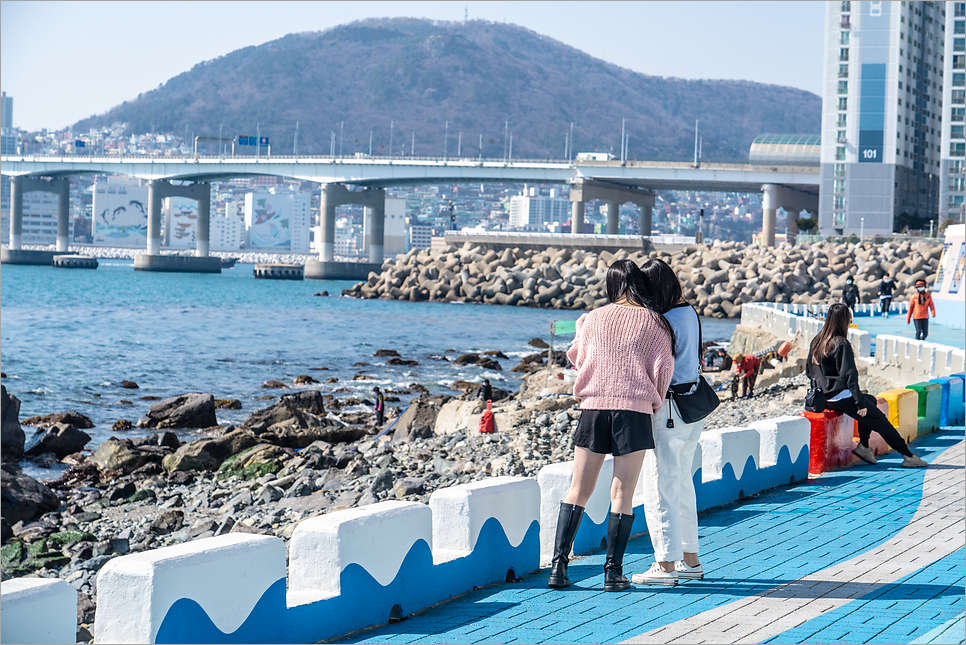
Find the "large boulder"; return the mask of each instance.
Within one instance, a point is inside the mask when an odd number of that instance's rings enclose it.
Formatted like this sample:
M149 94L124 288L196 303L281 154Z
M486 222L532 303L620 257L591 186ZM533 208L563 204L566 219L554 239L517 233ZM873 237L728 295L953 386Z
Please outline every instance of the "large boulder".
M282 396L279 402L269 407L253 412L245 422L244 426L256 434L260 434L276 424L295 419L299 427L307 428L311 425L327 425L329 421L321 419L325 414L324 402L321 393L317 390L309 390Z
M399 417L395 422L395 427L393 437L393 441L406 442L421 438L428 438L433 436L437 417L441 407L453 398L446 395L423 395L412 401L410 405Z
M92 420L85 415L76 411L67 411L65 412L56 413L40 416L35 416L23 420L23 425L29 425L44 428L50 427L58 423L67 423L81 429L87 429L95 427Z
M57 423L47 429L37 432L25 446L24 453L29 456L35 456L45 453L54 453L58 459L62 459L68 455L82 450L91 439L90 435L70 424L64 423Z
M0 514L7 523L11 525L21 521L28 522L45 513L56 509L61 505L58 497L45 485L22 472L18 464L3 464L0 469Z
M196 393L186 393L151 405L146 416L137 422L138 427L177 428L205 428L217 425L214 397L210 394Z
M25 434L22 429L19 420L20 402L17 397L8 395L5 386L0 385L0 400L2 411L2 424L0 424L0 455L3 461L18 461L23 457L25 440Z
M242 426L254 433L261 441L298 449L303 448L318 440L334 443L354 441L366 434L365 429L340 426L337 422L327 418L322 395L318 390L309 390L282 396L279 402L267 408L253 412Z
M148 463L161 463L163 458L171 452L171 448L164 446L143 444L138 446L130 439L109 439L101 444L90 458L90 462L97 466L102 472L119 472L123 475L127 475Z
M253 433L245 429L236 429L219 437L202 439L182 445L173 453L163 458L162 465L167 472L199 470L217 470L224 460L233 455L258 444L259 440Z

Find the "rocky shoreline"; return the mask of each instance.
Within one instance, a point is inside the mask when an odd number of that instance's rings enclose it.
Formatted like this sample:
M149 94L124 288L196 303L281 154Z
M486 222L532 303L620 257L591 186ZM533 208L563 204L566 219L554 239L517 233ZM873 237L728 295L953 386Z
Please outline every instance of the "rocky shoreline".
M766 247L744 243L716 241L709 245L690 245L678 252L589 252L578 250L549 248L544 250L509 248L499 252L466 243L458 249L452 246L430 251L414 249L382 264L382 273L371 272L367 280L343 291L343 295L365 298L383 298L414 301L456 301L575 310L589 310L607 303L604 278L612 261L627 258L639 263L648 258L660 258L668 262L682 281L685 297L704 317L739 318L742 304L753 302L771 302L816 305L841 301L846 277L853 276L863 303L878 302L877 290L883 277L888 274L897 282L896 301L911 293L918 278L932 284L942 251L942 243L900 242L850 244L825 242L809 245Z
M427 502L435 489L499 475L535 476L543 466L572 458L572 438L580 412L561 367L546 368L543 351L524 358L515 370L528 372L518 393L494 389L495 433L482 435L478 430L484 403L475 396L475 384L456 382L454 395L432 394L413 384L410 405L387 406L387 432L378 437L373 412L340 414L341 403L331 394L316 388L283 395L236 426L216 426L215 407L233 405L203 393L189 393L154 404L136 426L157 431L145 437L125 438L123 427L94 451L85 450L90 419L70 411L24 420L28 433L21 428L18 400L3 389L3 520L2 577L59 577L78 589L78 641L92 640L97 572L110 558L231 532L248 532L290 538L298 522L315 515L391 499ZM708 428L745 424L752 419L800 413L805 381L789 365L763 378L759 395L750 402L725 402L708 422ZM20 458L60 461L71 466L60 478L39 483L20 470ZM182 443L177 434L181 428L205 428L201 439ZM489 357L467 355L462 360L493 360Z

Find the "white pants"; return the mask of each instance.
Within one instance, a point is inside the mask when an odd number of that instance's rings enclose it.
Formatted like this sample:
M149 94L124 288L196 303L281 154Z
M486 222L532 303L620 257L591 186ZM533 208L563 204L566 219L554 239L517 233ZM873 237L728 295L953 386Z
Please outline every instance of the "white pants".
M672 400L666 400L660 411L652 417L655 449L646 451L642 470L645 518L657 561L678 561L683 559L683 552L698 553L698 539L696 501L691 469L698 440L704 425L704 420L691 424L685 424L681 419L676 406ZM674 428L667 428L668 414L673 418Z

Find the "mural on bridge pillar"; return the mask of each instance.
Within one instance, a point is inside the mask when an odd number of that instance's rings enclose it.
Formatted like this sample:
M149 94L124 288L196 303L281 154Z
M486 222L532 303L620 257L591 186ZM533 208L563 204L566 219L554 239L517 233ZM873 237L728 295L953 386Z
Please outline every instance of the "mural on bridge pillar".
M198 204L196 200L185 197L170 197L165 200L164 214L165 228L164 238L167 246L185 248L195 248L197 244L197 234Z
M292 195L278 195L267 193L250 193L246 195L245 208L245 221L250 234L250 248L291 248L292 242L293 201Z
M95 244L106 244L114 246L141 246L146 245L148 217L148 186L130 185L120 185L112 183L98 183L95 187L92 206L93 214L92 236Z

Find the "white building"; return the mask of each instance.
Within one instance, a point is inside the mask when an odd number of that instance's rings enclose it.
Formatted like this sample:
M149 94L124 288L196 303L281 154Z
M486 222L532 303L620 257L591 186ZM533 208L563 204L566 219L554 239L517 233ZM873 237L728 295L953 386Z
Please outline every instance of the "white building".
M947 14L956 2L894 2L834 0L826 3L826 22L819 219L819 231L821 235L892 234L895 217L903 213L934 218L939 215L945 43Z
M233 251L243 249L246 230L244 217L239 215L231 216L212 216L210 222L210 250Z
M384 255L391 256L406 252L407 237L406 232L406 198L392 197L386 197L385 204L384 247Z
M418 223L417 218L407 218L408 236L408 246L407 251L413 248L424 249L429 249L431 245L433 230L431 226Z
M964 122L966 118L966 2L947 2L945 10L945 41L943 75L941 158L940 163L939 218L940 222L947 220L964 223L964 190L966 183L964 156L966 145L964 138Z
M92 229L91 233L94 244L108 246L145 247L147 243L147 234L149 199L149 189L147 183L136 178L124 176L107 176L105 181L99 179L93 187L92 206Z
M559 223L566 222L570 217L570 202L566 199L554 197L536 196L515 196L510 199L510 209L509 224L511 228L544 228L548 223L555 222Z
M57 231L58 196L52 193L35 191L31 191L23 194L23 219L22 244L52 245L56 243ZM69 219L68 240L73 240L73 219Z
M310 223L310 194L297 191L287 191L281 188L270 192L247 193L245 197L244 215L246 230L246 247L253 249L268 249L289 251L299 253L308 253L310 249L309 233Z

